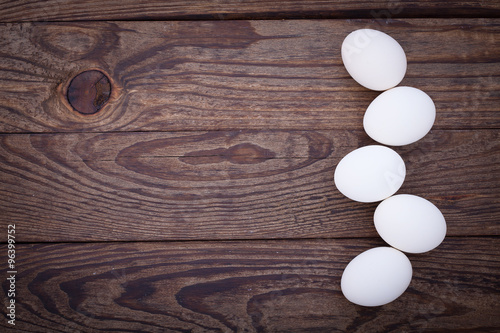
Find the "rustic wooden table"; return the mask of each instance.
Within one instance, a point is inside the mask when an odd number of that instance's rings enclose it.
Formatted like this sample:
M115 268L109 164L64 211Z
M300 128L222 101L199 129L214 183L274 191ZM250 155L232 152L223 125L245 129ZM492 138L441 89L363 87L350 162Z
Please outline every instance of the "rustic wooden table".
M500 2L394 1L216 1L48 1L12 1L0 3L0 204L1 222L2 332L500 332ZM340 277L347 263L364 250L385 244L376 233L371 216L377 204L356 203L340 195L333 182L333 173L339 160L352 149L374 143L362 130L363 111L378 93L364 89L348 76L340 58L340 45L350 31L367 27L384 31L400 42L408 57L408 70L402 84L422 89L434 99L438 115L432 131L422 141L395 149L407 163L407 178L399 192L423 196L441 209L448 223L447 239L435 250L410 257L415 275L408 289L398 300L381 307L368 308L350 304L340 292Z

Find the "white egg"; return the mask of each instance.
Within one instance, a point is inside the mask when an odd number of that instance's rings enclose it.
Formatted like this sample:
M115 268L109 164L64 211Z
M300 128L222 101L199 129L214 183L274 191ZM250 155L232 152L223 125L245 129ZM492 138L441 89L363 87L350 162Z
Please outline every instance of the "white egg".
M394 194L402 186L406 173L406 169L403 159L392 149L384 146L376 145L372 145L359 148L349 153L340 161L335 170L334 177L334 181L337 188L343 195L353 200L361 202L375 202L380 201Z
M341 49L342 60L346 69L353 79L361 85L369 89L380 91L390 89L400 83L404 77L407 67L407 62L405 52L399 43L390 36L380 31L369 29L360 29L350 33L344 40Z
M341 279L341 289L344 295L350 302L364 306L378 306L386 304L393 301L403 294L410 284L412 277L412 267L411 263L404 253L390 247L376 247L368 250L358 255L346 266Z
M435 120L436 112L435 106L431 98L424 92L416 88L403 86L390 89L382 93L371 102L366 111L364 116L363 125L366 132L371 138L383 144L397 146L409 144L417 141L424 137L431 129Z
M392 246L402 251L410 253L421 253L429 251L437 247L444 240L447 228L444 216L436 206L426 199L413 195L405 194L401 194L390 197L379 204L374 213L374 221L375 227L382 239Z

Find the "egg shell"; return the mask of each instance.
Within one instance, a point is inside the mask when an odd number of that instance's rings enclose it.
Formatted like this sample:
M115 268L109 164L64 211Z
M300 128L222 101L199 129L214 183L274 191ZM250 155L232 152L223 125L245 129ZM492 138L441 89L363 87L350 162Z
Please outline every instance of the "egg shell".
M402 251L410 253L421 253L429 251L437 247L444 240L447 228L445 218L438 208L431 202L418 196L406 194L399 194L391 197L381 202L376 209L374 215L374 221L375 227L382 239L392 246Z
M394 87L400 83L405 75L407 67L407 61L405 53L400 44L392 37L380 31L371 29L360 29L350 33L344 40L341 47L341 52L342 60L346 69L353 79L361 85L369 89L380 91L389 89Z
M364 306L380 306L391 302L401 296L408 287L412 278L412 267L411 263L404 253L390 247L376 247L363 252L354 258L346 267L341 278L341 289L344 295L350 302Z
M380 201L394 194L402 186L406 173L406 169L403 159L392 149L384 146L376 145L371 145L356 149L347 154L338 164L335 170L334 177L334 181L337 188L341 193L352 200L360 202L375 202Z
M434 123L436 115L436 110L435 105L431 98L424 92L416 88L403 86L390 89L382 93L373 100L366 110L363 121L363 125L366 132L371 138L380 143L395 146L407 145L417 141L424 137L431 129Z

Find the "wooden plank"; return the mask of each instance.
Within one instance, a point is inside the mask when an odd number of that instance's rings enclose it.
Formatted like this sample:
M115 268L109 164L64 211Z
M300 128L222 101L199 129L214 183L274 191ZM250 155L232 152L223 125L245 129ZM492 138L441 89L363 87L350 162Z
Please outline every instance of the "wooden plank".
M379 0L367 2L362 2L350 0L336 1L317 1L289 0L276 2L261 0L250 1L230 0L212 1L208 0L184 1L161 1L157 0L147 1L120 1L114 0L103 2L92 0L66 0L30 1L14 0L16 1L4 1L0 6L0 22L32 21L127 20L194 20L247 19L328 18L390 18L413 17L500 17L500 5L495 1L403 1L385 1Z
M408 289L400 298L384 306L372 308L361 307L348 302L340 292L340 278L344 268L353 257L365 250L383 244L380 239L357 239L282 241L82 244L25 244L17 246L16 305L16 332L88 332L96 330L128 332L237 332L424 332L497 332L500 328L500 292L498 287L500 283L499 238L449 238L436 249L424 254L408 256L413 266L413 279ZM0 323L3 332L14 332L3 319ZM9 281L3 280L3 290L9 290ZM0 312L5 317L6 307L2 306ZM7 248L2 244L0 251L5 254Z
M398 40L406 51L409 63L406 77L401 84L417 87L427 92L435 101L438 111L435 128L450 129L500 128L500 19L406 19L385 21L359 20L225 21L183 22L106 22L5 24L0 31L0 133L51 132L164 131L258 129L360 129L364 110L378 93L363 88L350 78L341 62L340 47L345 36L352 30L369 27L385 31ZM85 115L72 110L67 101L65 91L74 76L89 69L99 69L108 75L112 85L110 100L97 114Z
M376 237L372 216L376 204L357 203L345 198L336 190L333 180L335 166L344 155L361 146L374 143L363 131L332 131L266 131L70 134L13 134L0 136L0 208L3 224L14 223L21 229L20 240L28 242L139 240L236 239L334 237ZM407 174L405 182L399 193L408 193L422 196L434 202L448 219L448 235L500 235L499 179L500 173L499 134L497 130L460 131L433 131L415 144L395 148L406 162Z

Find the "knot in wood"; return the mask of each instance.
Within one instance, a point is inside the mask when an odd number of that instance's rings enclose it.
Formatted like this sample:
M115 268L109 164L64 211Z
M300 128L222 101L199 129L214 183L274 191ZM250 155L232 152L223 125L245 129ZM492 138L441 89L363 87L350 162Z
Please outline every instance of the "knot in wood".
M93 114L98 112L106 103L109 99L111 92L111 86L109 78L102 72L98 70L89 70L76 75L71 81L67 90L67 100L74 110L82 114Z

